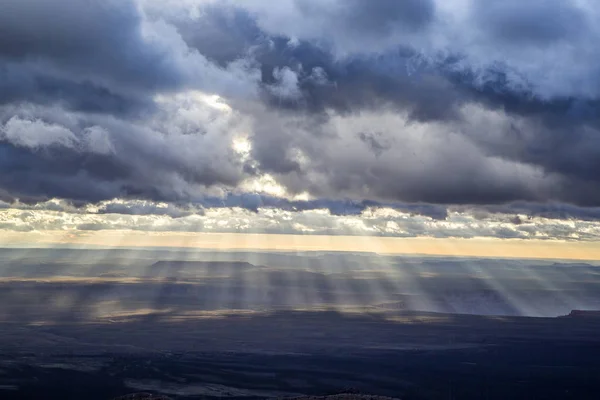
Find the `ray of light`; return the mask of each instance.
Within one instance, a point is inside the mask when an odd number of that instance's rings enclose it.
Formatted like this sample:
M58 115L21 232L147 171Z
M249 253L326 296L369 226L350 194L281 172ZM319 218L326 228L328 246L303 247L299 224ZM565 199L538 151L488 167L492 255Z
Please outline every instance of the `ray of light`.
M527 303L517 297L513 290L493 274L489 272L490 265L483 267L482 264L486 262L486 260L465 258L462 263L470 272L473 276L492 288L494 292L502 298L513 309L520 315L534 315L538 312L533 305ZM453 250L452 244L442 244L447 246L447 252L451 254Z

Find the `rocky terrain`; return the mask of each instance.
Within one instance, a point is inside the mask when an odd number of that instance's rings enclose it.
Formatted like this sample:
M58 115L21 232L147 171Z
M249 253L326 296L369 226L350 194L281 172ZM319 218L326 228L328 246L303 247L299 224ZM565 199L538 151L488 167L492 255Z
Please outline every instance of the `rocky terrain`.
M0 252L0 399L5 400L41 399L105 400L140 392L180 400L215 399L243 400L321 398L352 386L361 394L413 400L595 399L600 391L600 319L594 310L600 309L600 268L594 264L530 260L406 258L340 254L256 254L212 253L206 255L158 252L37 251L33 253L10 251Z
M362 393L411 400L459 398L464 399L549 399L557 398L596 399L600 389L600 337L600 319L586 316L546 318L502 317L387 311L378 313L315 311L280 311L265 313L232 312L220 314L190 315L169 314L126 316L109 320L84 323L69 321L32 325L2 323L0 329L0 396L3 400L44 399L74 399L101 400L142 392L179 399L248 399L295 398L339 393L340 388L355 387Z

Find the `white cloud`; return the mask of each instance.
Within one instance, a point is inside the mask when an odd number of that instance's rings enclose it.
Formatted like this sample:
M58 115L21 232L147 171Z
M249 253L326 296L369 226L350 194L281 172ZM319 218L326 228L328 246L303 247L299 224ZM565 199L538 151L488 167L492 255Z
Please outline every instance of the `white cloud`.
M298 75L288 67L284 67L282 68L276 68L273 73L273 75L277 82L275 85L269 86L269 90L276 96L285 99L299 99L302 95L298 85Z
M0 134L2 139L20 147L25 147L36 150L45 147L55 145L73 148L78 141L75 135L68 129L60 125L51 123L47 123L39 119L29 120L21 118L17 116L12 116L0 129Z
M255 212L235 207L202 209L196 207L138 201L113 200L88 209L78 209L52 201L43 206L25 206L21 208L0 208L0 229L8 231L34 231L59 230L67 232L82 232L92 230L127 230L169 232L210 232L312 234L404 237L546 239L589 241L600 241L600 221L562 220L521 215L519 223L515 223L515 215L503 214L488 214L484 219L470 211L451 211L446 220L438 220L425 216L411 214L387 208L368 208L359 215L334 216L327 210L288 211L270 208L260 208Z

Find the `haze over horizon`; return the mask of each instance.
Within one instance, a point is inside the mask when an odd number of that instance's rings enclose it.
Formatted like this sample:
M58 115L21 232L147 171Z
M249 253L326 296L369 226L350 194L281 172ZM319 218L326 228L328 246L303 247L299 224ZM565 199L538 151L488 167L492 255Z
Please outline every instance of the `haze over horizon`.
M67 234L63 231L50 231L30 233L5 233L0 244L3 248L44 248L111 249L162 248L183 251L237 251L242 250L284 252L330 252L371 253L383 255L475 257L528 259L600 261L600 246L593 242L572 242L557 240L534 240L475 238L468 239L446 238L405 238L378 236L308 235L280 234L209 233L205 232L184 233L176 232L136 232L120 231L81 233L77 235Z

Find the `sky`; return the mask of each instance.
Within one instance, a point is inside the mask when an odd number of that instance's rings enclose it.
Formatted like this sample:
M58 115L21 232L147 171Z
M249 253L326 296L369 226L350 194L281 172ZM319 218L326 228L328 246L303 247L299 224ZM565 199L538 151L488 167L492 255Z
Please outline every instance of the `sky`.
M595 245L600 239L600 52L600 4L594 0L278 0L244 0L0 0L0 244L78 244L92 237L101 245L117 235L132 246L148 240L154 245L222 242L266 248L300 246L298 240L332 248L384 248L407 253L450 246L448 253L548 254L599 259Z

